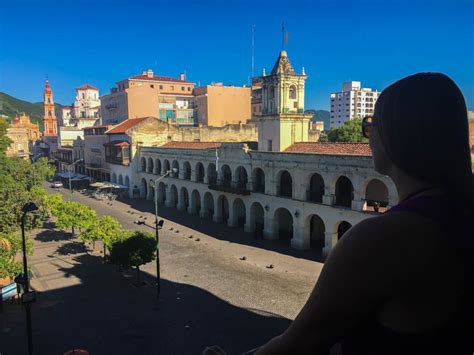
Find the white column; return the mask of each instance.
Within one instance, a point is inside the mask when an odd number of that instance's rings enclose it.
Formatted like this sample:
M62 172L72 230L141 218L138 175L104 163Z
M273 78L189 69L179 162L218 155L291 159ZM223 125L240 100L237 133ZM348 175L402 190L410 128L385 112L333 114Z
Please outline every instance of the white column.
M244 227L244 231L247 233L254 233L255 231L255 222L253 226L251 224L251 210L250 206L246 206L246 221Z
M325 185L325 191L323 197L323 204L328 205L334 205L336 200L335 195L335 188L332 187L330 183Z
M233 201L229 201L229 215L227 223L228 227L236 227L238 226L237 213L235 213L233 206Z
M337 242L337 231L336 233L330 232L325 232L325 241L323 249L323 257L326 259L330 252Z
M197 181L197 177L196 170L194 169L192 169L191 172L190 180L193 182L196 182Z
M223 219L222 214L222 212L218 205L218 198L216 198L214 202L215 203L214 210L213 221L217 223L221 223Z
M165 202L165 206L168 207L173 207L175 204L175 196L171 194L171 189L168 185L166 188L166 197L167 197Z
M182 190L179 190L178 195L179 193L177 209L180 211L184 211L186 209L185 205L184 194Z
M274 240L278 239L278 231L275 231L274 228L274 218L272 217L265 217L264 220L264 232L263 230L264 239L270 240Z
M358 211L363 211L366 205L366 201L362 200L360 192L354 190L353 196L354 195L353 199L351 202L351 209Z
M310 237L308 232L306 236L305 234L304 221L301 216L299 217L294 219L293 230L293 237L291 240L291 247L295 249L304 250L309 249L310 247Z

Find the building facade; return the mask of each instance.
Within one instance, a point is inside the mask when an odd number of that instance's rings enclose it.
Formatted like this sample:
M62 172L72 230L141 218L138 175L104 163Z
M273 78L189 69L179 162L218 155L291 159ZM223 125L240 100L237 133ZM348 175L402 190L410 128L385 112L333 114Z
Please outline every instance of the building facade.
M94 125L100 118L100 107L99 90L88 84L86 84L76 88L76 93L75 100L72 106L64 106L62 110L62 119L61 126L65 126L82 128Z
M247 123L251 118L251 87L245 87L225 86L221 83L213 83L213 84L195 88L193 92L194 98L195 117L198 124L213 126L223 126L229 124L239 124Z
M53 94L50 85L47 79L45 83L44 94L44 115L43 122L44 128L43 135L46 137L53 137L57 136L57 123L54 105Z
M374 112L375 104L380 94L377 90L373 90L369 88L361 88L361 83L357 81L351 81L343 83L341 92L332 93L330 96L330 128L343 126L345 122L355 118L362 118L367 115L372 115Z
M163 76L155 76L152 70L150 69L140 74L118 82L116 88L111 89L110 94L101 97L101 115L103 124L118 124L129 118L149 117L157 117L166 122L177 125L194 125L193 93L194 83L186 80L184 74L180 74L180 78L175 78Z

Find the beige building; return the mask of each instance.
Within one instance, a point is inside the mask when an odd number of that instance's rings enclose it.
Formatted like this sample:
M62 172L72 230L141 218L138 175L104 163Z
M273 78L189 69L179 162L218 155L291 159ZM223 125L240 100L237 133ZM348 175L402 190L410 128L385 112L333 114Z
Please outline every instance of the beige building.
M251 119L251 88L247 87L225 86L221 83L213 83L213 84L200 87L194 89L194 105L196 118L198 124L213 126L222 126L235 123L245 123Z
M194 83L186 80L184 74L180 74L180 78L175 78L163 76L155 76L152 70L150 69L140 74L117 82L117 87L112 89L110 93L101 97L101 115L103 124L117 124L127 119L151 116L160 118L163 121L179 125L194 125L193 95Z
M259 134L258 143L258 151L283 151L288 147L295 143L308 141L309 121L312 115L304 114L304 95L305 81L307 77L303 69L301 74L296 74L288 58L286 51L282 50L269 76L265 74L260 78L262 87L262 111L261 115L254 116L251 120L257 124Z
M41 136L38 125L31 122L29 117L23 111L13 119L7 131L7 136L13 141L7 150L6 154L9 156L18 156L28 158L33 149L35 142L39 140Z

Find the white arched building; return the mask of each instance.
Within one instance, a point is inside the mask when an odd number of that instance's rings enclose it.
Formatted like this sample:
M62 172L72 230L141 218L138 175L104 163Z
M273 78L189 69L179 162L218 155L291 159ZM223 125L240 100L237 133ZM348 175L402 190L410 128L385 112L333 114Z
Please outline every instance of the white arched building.
M169 207L175 207L184 213L197 214L202 218L210 218L217 223L225 223L230 227L241 227L246 232L261 235L267 239L280 239L297 249L318 248L326 255L349 227L397 203L397 193L392 180L374 171L369 144L357 143L330 143L308 142L309 116L304 114L304 83L307 77L306 73L296 74L285 51L281 51L270 75L264 75L258 79L262 84L262 115L251 120L258 128L258 142L227 143L171 141L161 143L157 141L147 145L143 143L144 135L141 131L152 134L156 128L152 121L144 119L125 121L122 125L128 127L135 125L137 143L127 137L121 124L107 133L117 136L109 143L112 178L130 187L130 196L151 199L156 198ZM167 176L156 187L152 187L151 181L173 169L178 171Z

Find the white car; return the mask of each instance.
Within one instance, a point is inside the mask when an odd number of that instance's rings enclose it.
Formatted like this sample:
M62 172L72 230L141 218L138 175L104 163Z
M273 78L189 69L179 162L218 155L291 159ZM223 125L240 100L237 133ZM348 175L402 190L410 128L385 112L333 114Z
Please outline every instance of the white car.
M51 186L53 188L61 188L63 187L63 183L59 181L56 181L52 183Z

